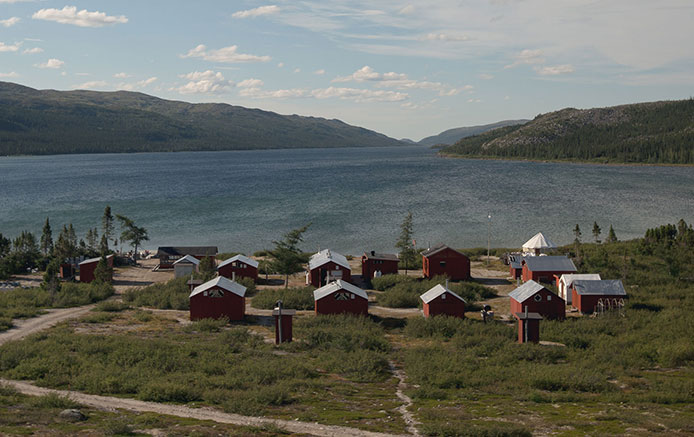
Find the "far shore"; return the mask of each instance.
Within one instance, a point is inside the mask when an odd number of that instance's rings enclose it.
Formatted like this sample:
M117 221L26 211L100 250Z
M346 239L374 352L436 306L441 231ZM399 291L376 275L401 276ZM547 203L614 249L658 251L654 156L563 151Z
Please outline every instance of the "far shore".
M585 164L611 166L647 166L670 167L693 167L694 163L686 164L664 163L646 163L636 162L632 163L620 162L606 162L596 161L574 160L548 159L534 159L519 157L518 158L510 157L479 156L475 155L459 155L447 153L437 152L437 156L442 158L480 160L487 161L514 161L525 162L548 163L575 164Z

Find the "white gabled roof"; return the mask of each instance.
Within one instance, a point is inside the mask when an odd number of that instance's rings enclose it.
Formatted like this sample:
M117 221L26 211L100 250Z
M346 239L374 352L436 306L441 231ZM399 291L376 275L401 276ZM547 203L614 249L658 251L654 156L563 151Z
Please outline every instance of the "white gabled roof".
M172 264L175 265L181 263L191 263L197 266L198 265L200 264L200 261L196 258L190 255L185 255L177 260Z
M194 288L189 297L190 298L202 292L210 289L214 287L218 287L230 292L236 294L241 297L244 297L246 292L246 287L243 286L222 276L219 276L213 279Z
M578 280L601 280L600 274L563 274L560 278L560 282L563 282L567 288L572 287L573 281Z
M441 295L445 293L448 293L457 298L463 302L466 303L464 299L449 289L441 285L442 284L438 284L420 296L423 302L427 304Z
M78 263L78 265L88 264L100 261L101 257L96 257L94 258L86 259ZM107 260L113 257L115 255L111 254L109 255L107 255L106 258Z
M541 284L538 283L533 280L529 280L508 294L509 296L519 302L523 302L544 288Z
M522 247L524 249L547 249L556 248L557 246L544 236L543 232L539 232L525 243Z
M217 268L219 269L219 268L234 262L236 261L240 261L255 268L258 268L259 264L257 261L242 254L238 254L233 257L226 260L220 264Z
M309 263L309 270L313 270L331 261L351 271L351 268L348 261L344 256L338 253L333 252L329 249L324 249L311 256Z
M344 290L350 292L363 298L368 299L367 293L362 289L352 284L339 279L313 291L315 301L316 301L325 297L331 294L340 290Z

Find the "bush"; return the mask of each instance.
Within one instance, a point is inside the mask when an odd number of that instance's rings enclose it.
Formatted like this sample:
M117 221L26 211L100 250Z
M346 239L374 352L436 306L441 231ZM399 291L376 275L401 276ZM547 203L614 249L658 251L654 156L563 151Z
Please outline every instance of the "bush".
M408 276L393 274L388 274L380 277L376 277L371 279L372 286L375 290L384 291L400 283L405 282L413 282L417 280Z
M465 323L473 323L456 317L442 316L435 316L437 317L421 318L422 317L409 318L404 331L405 335L414 338L436 337L443 338L450 338L459 332L462 333Z
M139 392L139 398L146 401L161 402L171 402L184 403L202 400L202 394L200 390L196 388L194 384L188 385L181 384L177 382L153 382L144 386Z
M120 312L126 310L130 308L130 306L122 302L110 300L111 301L105 301L97 304L93 311L104 312Z
M310 310L314 308L314 300L313 295L314 287L307 287L288 288L266 289L260 291L252 298L251 305L253 308L264 309L273 309L278 300L282 300L283 306L288 309L305 310Z
M189 304L190 286L186 284L189 278L183 277L173 279L165 283L154 284L143 288L137 288L126 291L123 295L123 301L132 305L137 306L151 307L161 309L168 309L185 310L189 309Z
M40 408L70 409L79 407L79 404L72 400L68 397L59 395L54 393L44 395L30 398L30 402L32 406Z
M217 332L221 331L221 329L229 324L229 318L223 317L218 319L206 318L192 322L191 324L186 326L184 329L187 332Z
M53 300L53 305L60 308L84 305L103 300L113 295L115 291L112 285L107 283L93 282L88 284L82 283L66 283L61 286L60 290L55 296Z
M381 306L393 308L415 308L421 305L420 295L403 290L389 290L389 291L377 296L377 303Z

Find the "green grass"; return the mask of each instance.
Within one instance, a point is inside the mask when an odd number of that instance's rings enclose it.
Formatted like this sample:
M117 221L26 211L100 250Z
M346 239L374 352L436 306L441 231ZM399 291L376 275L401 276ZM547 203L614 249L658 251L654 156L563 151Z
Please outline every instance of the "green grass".
M251 304L252 308L265 309L273 309L279 299L283 301L283 307L290 309L303 310L312 310L314 306L313 290L316 288L308 287L264 289L258 292L252 299Z
M384 292L377 296L377 303L382 306L396 308L414 308L422 306L420 296L427 291L436 285L446 283L446 277L440 276L430 279L421 279L399 275L386 275L379 278L374 278L372 284L374 288ZM449 282L449 289L465 299L468 305L472 306L474 302L496 296L494 290L490 288L474 282Z

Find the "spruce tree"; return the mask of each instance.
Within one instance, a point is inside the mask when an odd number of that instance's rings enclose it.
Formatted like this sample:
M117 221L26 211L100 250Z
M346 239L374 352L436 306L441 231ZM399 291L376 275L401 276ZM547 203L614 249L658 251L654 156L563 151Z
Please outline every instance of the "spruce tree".
M47 256L53 251L53 247L52 232L48 216L45 223L43 227L42 234L40 241L40 245L42 253Z
M106 236L107 242L110 241L113 236L114 232L114 218L112 214L110 206L106 206L102 218L102 234Z
M596 244L597 243L600 243L600 239L599 238L601 233L601 229L597 223L598 222L594 222L592 230L592 233L595 239Z
M608 235L606 241L606 243L614 243L618 241L614 230L612 225L611 224L609 230Z
M416 252L413 241L413 217L411 212L408 213L400 226L401 232L398 240L396 243L396 248L400 249L399 256L400 261L404 264L406 275L409 267L409 266L413 264L416 258Z

